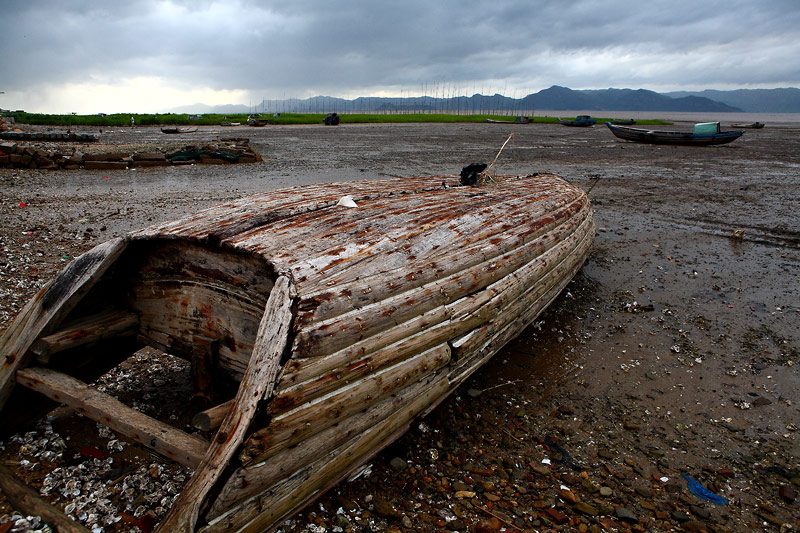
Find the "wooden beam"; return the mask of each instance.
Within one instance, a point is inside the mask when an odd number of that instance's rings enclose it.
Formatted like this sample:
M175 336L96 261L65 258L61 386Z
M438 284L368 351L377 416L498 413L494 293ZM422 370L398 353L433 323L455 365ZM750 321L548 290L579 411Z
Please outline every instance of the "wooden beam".
M58 509L40 497L38 493L20 480L5 466L0 465L0 490L5 494L6 498L12 507L24 515L39 516L45 522L54 527L58 533L89 533L88 529L70 518Z
M243 440L256 412L259 403L272 393L276 376L280 368L280 361L287 344L292 318L289 278L279 276L268 300L259 328L252 356L233 403L212 443L194 474L174 502L168 514L158 527L156 532L194 531L202 507L210 490L219 481L229 462Z
M88 292L120 255L127 245L127 239L117 238L97 246L73 261L52 281L41 290L25 307L0 340L0 411L14 388L14 374L17 369L25 366L32 354L29 349L37 338L53 330Z
M148 447L180 463L194 468L199 464L208 447L208 443L202 439L188 434L131 408L111 397L66 374L45 368L27 368L17 371L16 379L19 384L41 393L56 401L68 405L89 418L104 424L127 437Z
M232 399L221 404L212 407L196 414L192 420L192 425L196 428L203 431L209 431L218 428L221 424L235 401Z
M122 311L107 311L86 318L50 335L38 339L31 347L31 351L37 355L37 359L40 364L49 364L50 356L56 353L98 341L123 335L129 332L133 333L138 325L138 316L134 313Z

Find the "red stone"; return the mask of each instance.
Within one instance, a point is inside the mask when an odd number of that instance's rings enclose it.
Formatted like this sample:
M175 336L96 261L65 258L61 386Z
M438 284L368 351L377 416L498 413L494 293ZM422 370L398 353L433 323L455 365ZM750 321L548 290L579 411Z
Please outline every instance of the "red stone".
M790 503L794 502L796 498L796 492L791 486L787 485L782 485L779 489L778 493L781 498L786 501Z
M543 513L547 514L550 519L558 525L563 525L569 522L569 517L563 513L554 508L546 508Z

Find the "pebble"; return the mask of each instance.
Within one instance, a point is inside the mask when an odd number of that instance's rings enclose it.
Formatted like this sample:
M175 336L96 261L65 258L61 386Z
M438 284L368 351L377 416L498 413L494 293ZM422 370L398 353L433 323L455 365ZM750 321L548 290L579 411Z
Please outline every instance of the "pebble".
M709 527L705 524L701 522L697 521L690 520L683 523L681 526L683 530L693 533L709 533L710 531Z
M614 513L616 518L625 522L633 523L637 523L639 520L637 516L633 512L626 508L621 506L615 508Z
M579 502L575 504L574 509L579 512L591 516L595 516L599 513L598 508L590 504L583 502Z
M789 503L793 503L796 498L796 492L791 486L787 485L782 485L779 489L778 493L781 498L785 501Z
M599 494L603 497L609 497L613 494L613 490L610 487L606 486L602 486L599 490Z
M390 462L391 468L395 471L399 471L404 470L407 466L407 462L401 458L395 456Z
M568 516L554 508L547 508L543 511L550 519L558 525L562 525L567 524L570 520Z

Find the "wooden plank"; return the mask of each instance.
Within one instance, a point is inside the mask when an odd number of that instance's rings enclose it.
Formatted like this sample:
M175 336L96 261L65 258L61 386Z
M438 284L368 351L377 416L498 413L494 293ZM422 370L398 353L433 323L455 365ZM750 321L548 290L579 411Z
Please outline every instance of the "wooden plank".
M441 345L430 349L409 359L375 373L322 397L298 406L294 409L273 418L269 425L253 433L248 439L239 457L244 464L258 461L299 442L347 417L376 403L447 364L450 359L450 350L448 345Z
M67 405L91 419L106 425L114 430L139 443L151 448L175 461L193 468L199 464L208 447L208 443L199 437L187 434L169 425L159 421L129 407L110 396L95 389L80 381L60 372L45 368L26 368L18 371L16 377L19 384L41 393L56 401Z
M436 307L453 301L465 295L474 293L517 269L535 257L544 253L576 230L577 226L585 220L585 216L574 217L522 247L478 263L471 267L434 280L424 285L363 306L353 305L350 311L326 320L309 324L297 333L293 347L293 352L302 353L307 357L322 356L334 352L370 336L383 332L404 321ZM370 281L370 291L377 292L382 285L380 280Z
M38 493L20 480L5 466L0 465L0 489L12 507L24 515L38 516L46 523L54 527L58 533L89 533L89 530L78 522L71 519L57 508L40 497Z
M482 339L486 331L501 329L509 322L525 323L521 317L533 302L539 299L541 295L562 283L566 284L583 263L586 254L590 248L594 237L594 223L589 225L592 231L575 235L564 243L564 248L561 254L553 258L554 262L542 277L534 284L524 284L518 283L510 289L500 293L492 303L487 303L486 308L499 310L486 319L483 325L456 339L452 343L456 359L460 359L463 353L469 353L479 345L483 343Z
M43 334L47 334L53 331L74 307L89 291L106 271L112 265L127 246L127 239L116 238L99 245L74 260L53 280L44 287L25 307L0 340L0 411L2 410L15 385L14 376L17 369L25 366L33 355L29 350L32 344Z
M220 479L234 453L241 443L252 421L260 402L269 396L272 392L281 357L286 347L292 319L289 278L279 276L271 293L260 326L250 363L244 375L233 404L195 473L175 500L168 514L157 528L157 532L194 531L201 510L209 492Z
M223 403L205 410L195 415L192 420L192 425L196 428L203 431L209 431L218 428L224 420L234 403L234 399L232 399Z
M51 355L70 349L98 341L135 332L139 322L138 316L134 313L118 310L111 310L85 318L57 332L39 339L31 346L31 351L37 355L37 361L41 364L48 364Z
M287 449L259 463L237 469L232 475L206 517L211 520L246 499L268 489L285 478L290 478L298 471L348 442L370 431L375 427L379 429L391 420L390 433L416 416L448 388L448 381L440 375L435 377L430 376L401 390L395 395L316 434L293 447Z
M571 215L563 210L580 196L574 191L563 189L539 189L535 185L524 190L508 190L503 194L493 187L479 195L470 195L470 202L465 202L452 191L441 191L428 202L408 208L401 205L388 212L384 209L382 223L376 227L359 222L355 229L360 231L351 239L356 245L334 241L332 247L323 251L309 261L291 266L296 278L317 279L302 289L312 300L317 293L326 294L334 286L336 291L351 290L353 284L366 277L392 275L403 280L407 274L433 260L445 268L444 275L461 270L474 263L518 247L546 231L546 225L556 225ZM431 268L420 271L418 284L426 283L425 275L431 275ZM328 318L337 313L325 310L316 320ZM411 218L419 210L419 216Z
M244 531L256 533L269 530L282 520L335 484L383 448L404 433L415 416L415 408L419 406L414 404L413 408L404 409L395 417L389 417L374 427L362 433L293 474L264 493L254 496L210 521L204 532ZM445 376L437 375L431 383L429 391L419 403L423 404L432 401L447 388Z
M134 306L140 316L140 330L143 336L151 338L161 345L168 347L170 352L188 359L195 348L196 339L202 338L206 344L219 339L218 362L220 366L239 374L243 374L250 358L263 312L263 304L259 304L242 289L233 289L224 285L215 285L177 279L163 279L155 281L148 280L133 287Z
M292 407L385 366L394 363L428 347L454 338L494 318L506 306L530 286L536 284L589 232L593 232L591 218L585 218L579 227L567 238L515 271L476 293L440 307L326 357L314 357L290 362L278 385L275 398L270 405L270 413L275 415ZM400 338L396 343L380 347L385 342L389 341ZM378 346L377 350L371 352L370 348Z

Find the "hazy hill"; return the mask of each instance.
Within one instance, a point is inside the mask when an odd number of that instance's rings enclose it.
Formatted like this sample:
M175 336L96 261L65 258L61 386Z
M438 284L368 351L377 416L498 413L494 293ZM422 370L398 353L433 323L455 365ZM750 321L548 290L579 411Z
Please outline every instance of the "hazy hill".
M707 90L696 92L672 92L664 94L674 97L698 96L707 98L733 106L738 107L747 112L778 113L800 113L800 88L778 88L776 89L743 89L727 91Z
M731 112L742 111L735 107L703 97L689 96L674 98L644 89L621 89L583 90L577 91L558 86L553 86L548 89L543 90L535 95L536 108L542 109L563 110L569 109L578 110L639 111L671 111L694 112Z
M785 112L800 113L800 89L793 88L722 91L710 90L695 92L681 92L659 93L643 89L574 90L566 87L554 86L518 99L497 94L493 95L451 96L445 94L434 96L380 98L376 97L362 97L350 100L327 96L318 96L306 99L271 100L260 102L253 106L237 105L211 106L200 104L183 106L164 111L182 113L212 113L229 114L255 112L365 112L452 113L502 114L532 114L540 110L634 111L719 112Z

